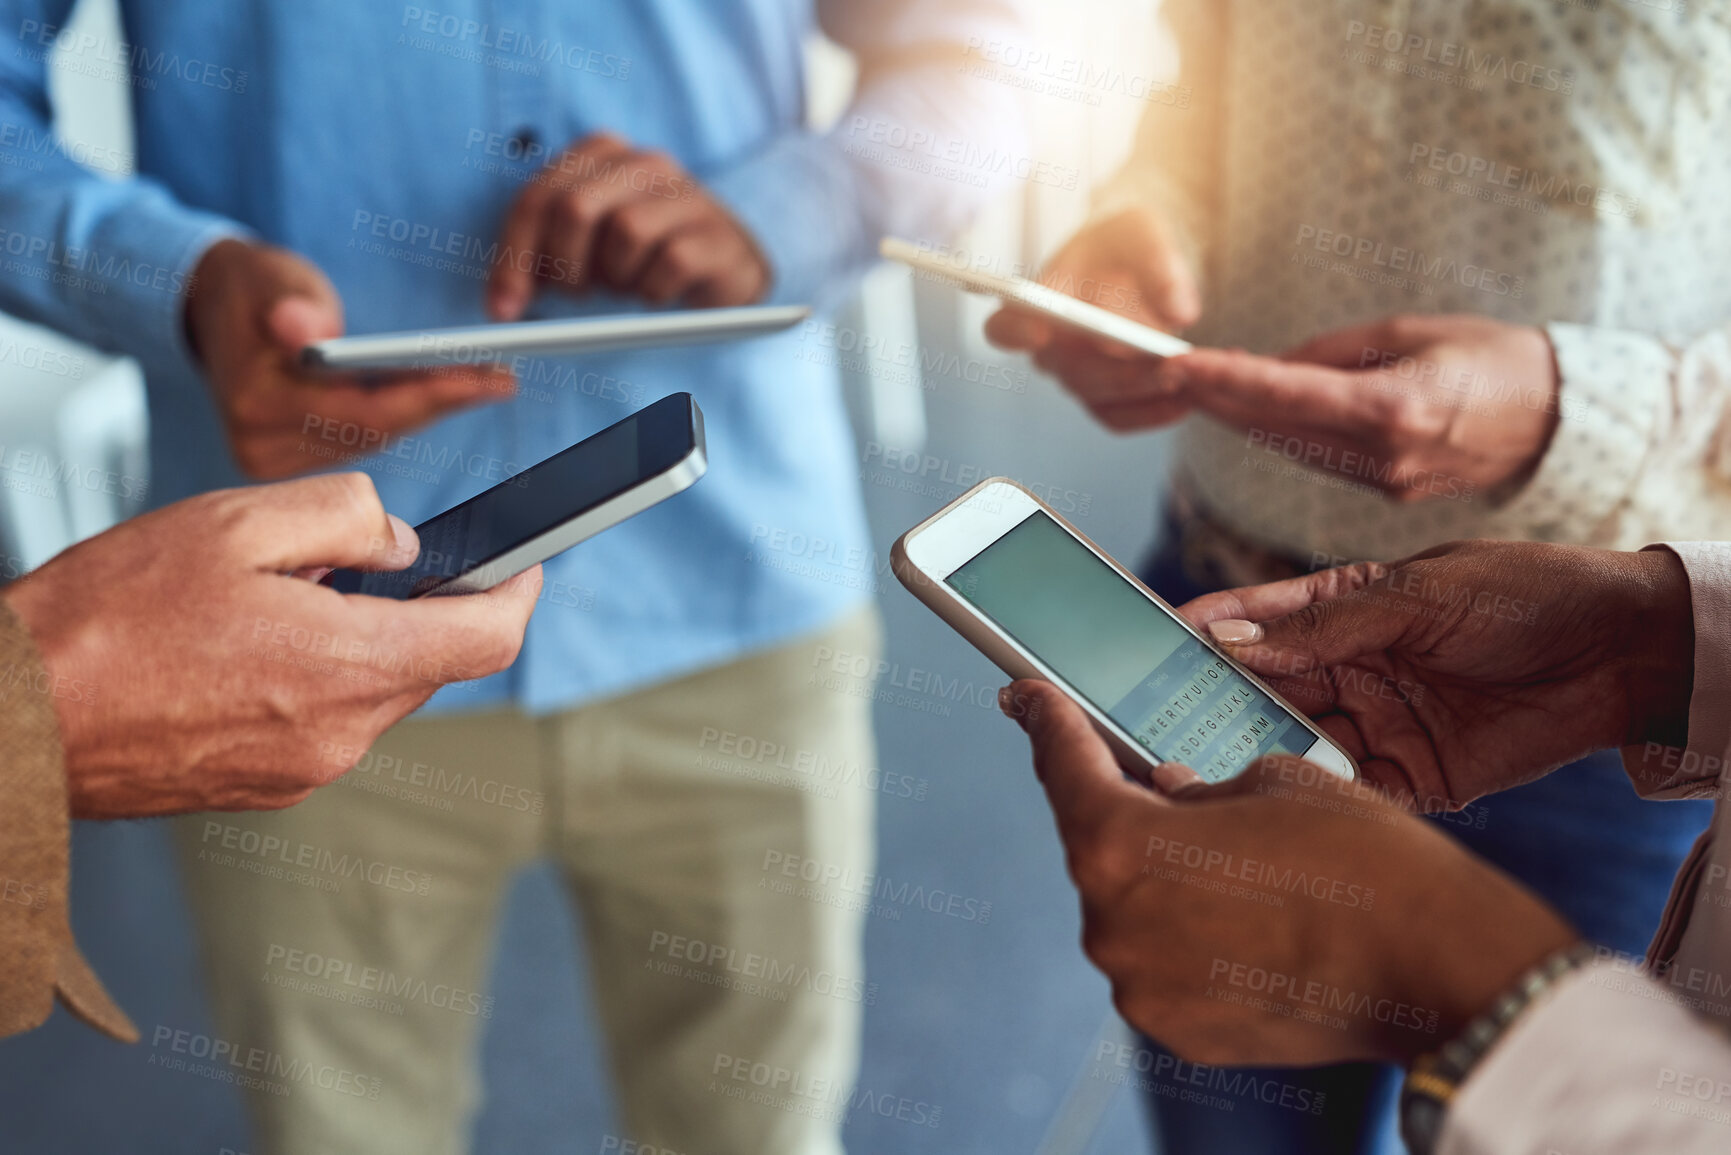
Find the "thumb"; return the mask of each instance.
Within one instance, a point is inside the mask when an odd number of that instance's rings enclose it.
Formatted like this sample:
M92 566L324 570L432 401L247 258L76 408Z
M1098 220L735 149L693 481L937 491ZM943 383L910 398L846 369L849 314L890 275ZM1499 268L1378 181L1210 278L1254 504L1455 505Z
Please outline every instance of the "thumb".
M296 352L307 344L343 335L345 329L341 299L326 277L316 268L294 254L274 250L266 255L265 268L266 285L263 322L267 337L287 351Z
M412 562L420 551L417 535L405 522L387 514L367 473L320 474L296 480L215 493L196 500L222 505L228 527L220 544L239 563L258 571L288 573L324 567L353 567L397 571Z
M1264 623L1228 618L1208 622L1209 633L1231 656L1259 675L1281 681L1298 681L1307 685L1305 708L1316 710L1315 697L1320 694L1332 705L1332 684L1325 674L1330 668L1391 648L1405 638L1415 619L1412 614L1391 606L1373 590L1360 590L1343 597L1314 602L1289 614Z
M306 345L343 335L344 328L340 311L323 302L302 296L284 296L269 307L265 321L266 333L272 341L287 352L296 353Z
M996 347L1009 350L1036 350L1045 346L1051 340L1052 326L1037 314L1006 304L985 321L984 332L987 340Z
M1127 806L1145 806L1158 801L1158 796L1126 780L1110 747L1095 729L1089 716L1067 696L1045 682L1019 681L1010 687L1011 697L1022 707L1018 720L1031 738L1036 773L1043 784L1065 843L1084 847L1100 839L1107 824Z
M1150 305L1160 323L1175 329L1188 328L1201 319L1202 298L1188 260L1170 243L1160 249L1150 288Z

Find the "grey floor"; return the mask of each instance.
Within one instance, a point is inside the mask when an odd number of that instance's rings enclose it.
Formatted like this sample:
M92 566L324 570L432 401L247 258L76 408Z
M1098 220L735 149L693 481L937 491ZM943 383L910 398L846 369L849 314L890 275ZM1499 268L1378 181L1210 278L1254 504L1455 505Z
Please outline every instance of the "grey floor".
M1073 1081L1101 1097L1087 1073L1088 1053L1109 1007L1104 983L1079 955L1077 907L1020 733L989 706L1001 676L884 575L890 659L904 671L931 670L972 688L877 708L883 765L931 780L924 802L884 799L880 817L881 870L993 904L985 924L910 909L899 922L873 917L868 934L869 977L879 991L867 1017L862 1087L942 1108L936 1128L856 1112L845 1132L852 1153L1035 1153ZM485 1040L486 1100L475 1148L486 1155L606 1151L613 1125L582 975L577 934L550 871L524 875L509 905L492 984L498 1003ZM1035 378L1021 397L943 378L928 396L931 430L926 452L946 463L909 493L883 470L863 469L874 527L881 546L960 489L944 480L1001 472L1059 490L1086 530L1116 555L1132 559L1147 545L1165 453L1160 438L1119 439L1098 431L1071 403ZM148 1048L109 1043L58 1012L47 1028L0 1044L0 1153L216 1155L249 1150L246 1124L232 1088L148 1065ZM148 1037L155 1024L207 1024L185 916L158 824L123 823L79 828L75 842L75 917L86 951ZM1092 1140L1072 1130L1067 1153L1145 1152L1149 1149L1137 1105L1122 1093L1112 1097Z

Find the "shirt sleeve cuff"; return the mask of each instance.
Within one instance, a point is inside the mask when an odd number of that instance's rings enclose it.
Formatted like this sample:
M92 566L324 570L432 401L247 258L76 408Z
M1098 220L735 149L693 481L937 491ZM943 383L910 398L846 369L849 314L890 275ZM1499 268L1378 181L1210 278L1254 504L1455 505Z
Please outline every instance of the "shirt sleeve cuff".
M202 375L185 336L184 306L199 263L210 248L223 239L253 239L245 228L225 218L178 205L162 194L138 199L123 212L109 213L90 233L89 248L82 254L68 251L68 262L87 279L84 313L101 346L124 350L141 361L147 374L165 380L197 380Z
M1622 751L1625 769L1639 792L1648 797L1686 797L1709 794L1717 790L1727 757L1731 755L1731 544L1682 542L1649 548L1667 548L1679 557L1688 575L1695 633L1694 666L1686 747L1681 749L1654 742Z
M1731 1085L1731 1045L1693 1017L1666 988L1627 964L1606 960L1588 965L1558 985L1554 993L1521 1016L1472 1073L1453 1100L1438 1147L1438 1155L1538 1155L1551 1150L1587 1155L1648 1151L1685 1155L1723 1150L1731 1104L1700 1098L1701 1089Z
M137 1041L137 1030L110 997L79 952L72 935L67 908L70 821L60 724L55 701L95 690L75 681L63 686L47 671L28 631L6 603L0 599L0 723L0 763L5 767L5 794L0 809L0 1038L35 1028L48 1017L56 994L79 1018L120 1040Z
M770 267L772 282L767 304L821 304L840 276L856 268L863 269L873 258L875 239L864 236L853 177L829 140L805 131L782 136L763 151L707 180L708 191L744 226Z
M1560 384L1557 428L1537 472L1520 493L1497 513L1498 528L1515 536L1544 541L1593 541L1595 529L1611 518L1632 492L1648 458L1659 413L1667 400L1674 358L1664 345L1642 335L1566 324L1553 324L1545 328L1556 356Z

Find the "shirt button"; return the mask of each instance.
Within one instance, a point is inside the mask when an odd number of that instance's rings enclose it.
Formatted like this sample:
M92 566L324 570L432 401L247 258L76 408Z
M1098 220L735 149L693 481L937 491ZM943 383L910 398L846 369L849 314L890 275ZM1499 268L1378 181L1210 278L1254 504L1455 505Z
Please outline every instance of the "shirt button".
M511 138L511 143L516 154L519 158L532 157L538 153L539 135L533 127L520 127Z

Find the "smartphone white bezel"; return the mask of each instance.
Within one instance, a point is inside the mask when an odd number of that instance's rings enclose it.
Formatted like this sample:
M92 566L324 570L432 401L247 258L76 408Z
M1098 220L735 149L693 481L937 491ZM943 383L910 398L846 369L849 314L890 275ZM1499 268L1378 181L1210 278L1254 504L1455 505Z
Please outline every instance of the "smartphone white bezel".
M576 353L735 340L781 332L810 317L811 309L805 306L750 306L737 308L681 310L672 312L574 318L340 337L308 345L300 351L303 367L328 372L384 372L497 364L516 356L552 356Z
M995 296L1064 323L1161 358L1180 355L1195 348L1187 341L1022 277L995 274L956 265L915 244L895 238L884 238L880 243L880 255L983 295Z
M946 583L956 571L1035 513L1044 513L1079 544L1108 565L1132 587L1289 712L1316 739L1301 756L1348 782L1359 776L1353 759L1259 678L1220 649L1206 634L1193 628L1173 608L1043 501L1009 478L988 478L903 535L892 550L892 568L905 586L1013 678L1036 677L1054 684L1086 711L1113 748L1122 767L1147 783L1149 767L1162 761L1005 630Z
M482 565L423 591L419 596L482 592L644 511L694 485L707 471L706 439L703 414L693 398L691 402L693 448L667 468L645 478L628 489L541 534L527 540Z

